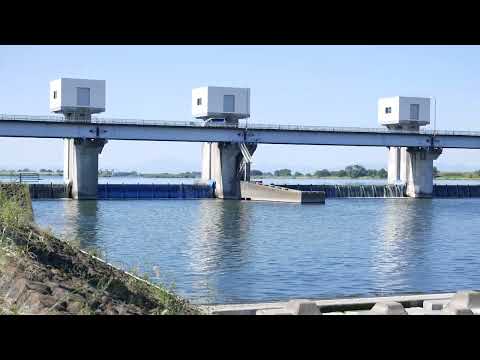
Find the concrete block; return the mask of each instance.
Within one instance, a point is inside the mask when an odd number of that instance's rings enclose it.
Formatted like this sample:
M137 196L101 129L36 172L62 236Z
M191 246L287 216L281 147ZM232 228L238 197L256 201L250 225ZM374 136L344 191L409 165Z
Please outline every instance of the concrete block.
M320 309L319 308L316 304L316 303L308 300L302 299L298 299L300 300L292 300L288 302L285 308L288 311L296 315L321 315Z
M480 311L480 292L474 291L458 291L451 299L447 306L450 309L465 309L476 310L476 312Z
M345 311L344 314L347 315L371 315L371 311L369 310L358 310L356 311Z
M451 315L450 313L446 312L443 310L423 310L425 311L424 315Z
M441 299L437 300L427 300L423 301L423 309L429 311L441 310L449 303L450 299Z
M331 312L327 313L322 313L322 315L345 315L345 313L343 312Z
M411 307L409 308L405 308L405 312L406 311L408 315L426 315L426 311L424 308L418 307Z
M300 203L325 203L325 192L321 191L302 191L271 185L255 184L257 183L241 181L240 183L241 191L241 197L257 201L287 202Z
M447 315L474 315L474 314L471 309L465 308L457 308L453 306L447 305L441 312Z
M256 311L256 315L294 315L292 312L287 310L283 308L278 308L274 309L261 309Z
M391 302L380 302L375 304L371 310L370 310L372 314L387 315L407 315L407 313L404 308L403 305L397 302L389 301Z
M242 309L238 310L230 310L212 311L211 314L214 315L256 315L256 310L252 309Z

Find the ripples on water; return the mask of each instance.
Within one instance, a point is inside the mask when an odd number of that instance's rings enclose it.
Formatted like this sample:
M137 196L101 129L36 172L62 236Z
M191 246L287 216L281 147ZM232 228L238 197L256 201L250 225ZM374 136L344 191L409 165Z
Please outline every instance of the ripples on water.
M419 292L449 291L480 287L480 199L327 199L326 205L312 204L307 205L206 199L202 200L174 200L34 201L33 205L37 223L46 226L51 225L53 231L85 248L101 249L109 261L128 269L137 268L155 280L175 287L175 291L199 303L232 303L283 300L291 298L324 298L379 295Z

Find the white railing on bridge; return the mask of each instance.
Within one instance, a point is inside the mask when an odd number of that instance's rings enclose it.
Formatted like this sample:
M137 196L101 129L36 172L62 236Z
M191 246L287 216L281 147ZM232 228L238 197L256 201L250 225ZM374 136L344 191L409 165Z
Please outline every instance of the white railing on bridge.
M276 130L299 131L342 132L367 133L375 133L390 134L394 133L403 134L440 135L459 136L480 136L480 131L433 130L421 130L417 132L409 130L392 130L385 128L336 127L318 126L291 125L275 124L253 123L241 123L237 124L215 123L209 123L206 125L204 121L177 121L155 120L133 119L108 118L92 117L91 121L82 118L68 119L62 116L55 116L49 115L45 116L17 115L0 114L0 120L11 121L29 121L64 123L86 123L101 124L124 125L161 126L170 127L233 128L256 130Z

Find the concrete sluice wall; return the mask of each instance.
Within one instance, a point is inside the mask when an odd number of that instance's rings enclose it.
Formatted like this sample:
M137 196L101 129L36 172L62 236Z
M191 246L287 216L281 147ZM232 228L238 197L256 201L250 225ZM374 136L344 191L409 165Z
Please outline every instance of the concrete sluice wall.
M212 186L204 184L98 184L97 199L189 199L210 198L214 197ZM70 192L69 187L65 184L29 184L30 195L32 199L51 199L70 198Z
M98 184L97 198L100 199L189 199L210 198L214 198L213 187L205 184Z
M56 184L50 183L52 184L28 184L31 199L53 199L68 198L70 191L69 186L65 184Z
M272 185L266 185L250 182L241 181L241 197L242 199L258 201L282 202L305 203L325 203L325 193L322 191L304 191Z
M480 185L433 185L433 197L442 198L467 198L480 197Z

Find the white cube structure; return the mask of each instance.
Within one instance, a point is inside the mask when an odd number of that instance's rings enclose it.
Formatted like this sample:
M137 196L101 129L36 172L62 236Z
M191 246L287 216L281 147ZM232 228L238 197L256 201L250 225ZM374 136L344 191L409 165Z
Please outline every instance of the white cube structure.
M105 80L74 79L72 78L61 78L50 82L50 92L49 96L50 102L50 110L55 113L74 114L89 114L105 112L106 84Z
M216 87L208 86L192 89L192 115L196 118L208 119L209 118L223 118L232 120L236 120L250 117L250 88Z
M430 98L416 97L408 97L397 96L393 97L381 98L378 101L378 119L381 125L390 126L400 126L404 125L411 126L422 126L430 123Z

